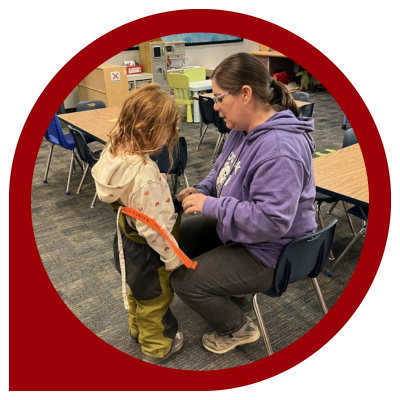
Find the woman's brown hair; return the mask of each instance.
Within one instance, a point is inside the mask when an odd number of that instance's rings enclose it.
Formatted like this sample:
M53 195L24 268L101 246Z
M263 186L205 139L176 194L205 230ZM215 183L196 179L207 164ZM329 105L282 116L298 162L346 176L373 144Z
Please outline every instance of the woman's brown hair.
M170 162L170 168L173 164L173 150L178 141L178 127L180 120L180 110L172 97L157 84L152 83L133 91L125 100L120 115L116 124L109 136L109 139L106 145L110 145L112 154L116 156L121 145L128 143L130 144L129 154L134 155L138 155L144 158L145 154L151 155L158 154L165 145L167 146Z
M265 66L258 58L251 54L242 52L231 55L221 62L215 69L212 74L211 79L215 79L218 85L224 90L234 94L238 93L243 86L247 85L251 87L253 93L262 103L278 112L287 109L292 111L295 116L299 116L299 110L292 96L285 85L274 80Z

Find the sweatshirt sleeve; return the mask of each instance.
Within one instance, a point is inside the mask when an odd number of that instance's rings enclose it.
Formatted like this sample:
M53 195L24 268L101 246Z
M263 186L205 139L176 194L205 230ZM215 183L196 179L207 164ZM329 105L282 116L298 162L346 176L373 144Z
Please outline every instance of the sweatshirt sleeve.
M161 261L165 263L166 268L170 270L178 268L182 263L168 242L154 229L141 221L137 220L136 223L136 228L139 234L147 240L148 245L154 249L160 256ZM163 221L161 203L162 205L162 194L160 184L156 182L153 182L140 187L141 203L141 212L152 218L160 225L173 241L178 248L179 246L175 239L168 230Z
M234 242L246 244L275 240L285 236L291 227L296 214L302 190L304 175L304 170L302 164L286 157L281 157L263 163L256 168L248 188L252 201L242 201L230 196L219 198L207 197L204 203L202 213L206 217L215 219L221 224L224 236Z
M217 161L208 175L203 181L198 184L195 184L194 187L198 192L207 196L217 197L216 196L216 185L217 173L219 165L218 160Z

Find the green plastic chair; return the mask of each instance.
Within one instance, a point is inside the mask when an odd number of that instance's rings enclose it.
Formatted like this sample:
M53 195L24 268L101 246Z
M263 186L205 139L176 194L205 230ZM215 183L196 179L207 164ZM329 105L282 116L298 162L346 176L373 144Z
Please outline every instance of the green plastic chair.
M189 79L189 82L201 81L206 79L206 72L205 68L201 67L199 68L193 68L185 70L184 69L184 74L188 75Z
M188 91L189 85L189 78L187 74L172 73L167 75L168 84L173 91L175 100L176 103L186 105L186 116L187 122L193 122L192 106L194 103L192 92Z

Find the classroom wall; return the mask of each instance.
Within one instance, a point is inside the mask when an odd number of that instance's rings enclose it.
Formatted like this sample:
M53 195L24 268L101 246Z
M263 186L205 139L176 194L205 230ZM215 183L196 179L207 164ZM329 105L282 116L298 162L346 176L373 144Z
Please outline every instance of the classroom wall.
M205 67L215 67L225 58L230 55L239 52L244 52L259 51L259 44L250 40L244 39L243 42L218 44L211 45L189 46L185 48L186 55L188 58L187 65L197 65ZM108 60L104 62L110 64L122 65L124 61L134 60L140 62L139 50L132 50L120 53ZM77 86L66 99L64 103L66 109L75 108L79 100L78 90Z

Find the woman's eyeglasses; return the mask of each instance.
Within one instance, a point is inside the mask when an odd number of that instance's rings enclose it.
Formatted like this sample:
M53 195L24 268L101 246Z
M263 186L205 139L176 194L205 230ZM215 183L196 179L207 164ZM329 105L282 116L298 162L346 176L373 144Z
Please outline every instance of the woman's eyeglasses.
M225 93L224 93L218 96L214 97L213 98L214 102L217 106L218 107L220 106L220 102L222 98L230 93L231 92L227 92Z

